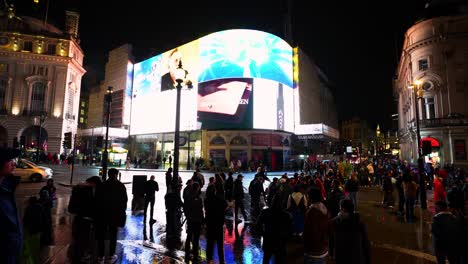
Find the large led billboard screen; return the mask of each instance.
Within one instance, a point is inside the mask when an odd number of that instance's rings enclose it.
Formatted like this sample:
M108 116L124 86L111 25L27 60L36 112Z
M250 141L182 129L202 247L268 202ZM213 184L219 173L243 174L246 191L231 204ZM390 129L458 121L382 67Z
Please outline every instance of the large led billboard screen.
M252 30L227 30L211 34L134 65L134 70L130 135L147 134L174 131L175 125L176 92L174 88L175 82L173 71L181 61L186 73L186 78L192 83L193 89L183 89L181 97L181 116L180 127L181 131L204 128L209 129L274 129L294 132L294 106L292 48L288 43L274 35L264 32Z

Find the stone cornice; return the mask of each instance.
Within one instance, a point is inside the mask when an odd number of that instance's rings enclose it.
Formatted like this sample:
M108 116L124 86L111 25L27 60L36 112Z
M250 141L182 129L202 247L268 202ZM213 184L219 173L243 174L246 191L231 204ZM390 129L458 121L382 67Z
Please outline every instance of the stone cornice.
M73 58L65 57L48 55L44 55L32 53L18 52L0 50L0 57L12 57L20 59L24 59L38 61L47 61L61 63L69 63L72 59Z

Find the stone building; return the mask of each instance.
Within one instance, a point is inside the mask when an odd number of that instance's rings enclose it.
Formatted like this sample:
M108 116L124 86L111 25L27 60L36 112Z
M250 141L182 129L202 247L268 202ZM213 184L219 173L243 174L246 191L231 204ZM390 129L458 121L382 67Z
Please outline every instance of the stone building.
M12 6L4 6L0 16L0 145L23 148L29 154L35 153L38 147L46 152L57 153L63 152L62 141L66 132L76 133L77 129L81 79L85 72L83 65L83 52L79 45L78 30L79 14L71 11L66 11L66 23L64 31L46 22L30 17L19 17Z

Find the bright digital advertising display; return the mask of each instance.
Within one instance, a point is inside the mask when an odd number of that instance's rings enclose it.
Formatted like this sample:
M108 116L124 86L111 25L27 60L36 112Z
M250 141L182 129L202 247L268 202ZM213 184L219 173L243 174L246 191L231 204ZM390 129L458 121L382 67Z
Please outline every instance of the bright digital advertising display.
M180 130L207 129L274 129L294 132L294 106L292 48L287 42L269 33L252 30L227 30L211 34L134 65L131 124L130 135L170 132L174 131L175 121L176 96L174 71L181 61L186 73L187 83L182 83ZM193 89L187 89L189 81Z

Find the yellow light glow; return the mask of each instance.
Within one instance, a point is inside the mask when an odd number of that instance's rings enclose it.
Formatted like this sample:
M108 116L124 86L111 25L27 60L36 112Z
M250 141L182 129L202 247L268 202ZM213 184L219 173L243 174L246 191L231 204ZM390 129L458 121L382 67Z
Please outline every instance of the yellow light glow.
M422 84L422 81L418 79L416 80L415 80L414 84L419 86L420 85Z
M54 117L56 118L60 117L60 110L56 109L53 114Z
M19 108L17 107L13 107L12 110L12 114L14 115L18 115L19 113Z

